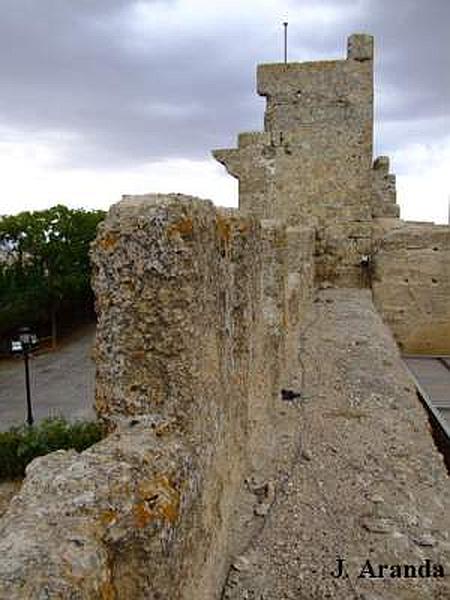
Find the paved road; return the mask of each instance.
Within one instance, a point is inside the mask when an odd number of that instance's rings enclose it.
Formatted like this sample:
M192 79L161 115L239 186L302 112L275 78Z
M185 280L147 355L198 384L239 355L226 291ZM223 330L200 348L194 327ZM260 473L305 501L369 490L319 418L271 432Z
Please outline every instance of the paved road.
M91 354L95 328L90 326L82 329L55 352L50 352L33 357L30 361L30 373L33 411L36 420L51 416L62 415L71 419L95 417L93 409L95 370ZM13 425L21 425L26 417L26 404L23 360L18 358L17 360L0 362L0 430L6 429Z

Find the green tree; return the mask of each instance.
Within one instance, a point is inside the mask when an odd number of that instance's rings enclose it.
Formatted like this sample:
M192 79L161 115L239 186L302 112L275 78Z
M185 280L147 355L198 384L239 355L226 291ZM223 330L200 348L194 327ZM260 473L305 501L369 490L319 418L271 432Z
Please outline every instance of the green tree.
M87 211L80 209L69 209L61 204L47 210L21 213L0 218L0 250L2 257L0 264L0 330L31 321L50 320L53 346L56 342L58 313L62 307L73 307L87 305L91 302L89 251L90 242L94 239L98 223L104 218L104 211Z

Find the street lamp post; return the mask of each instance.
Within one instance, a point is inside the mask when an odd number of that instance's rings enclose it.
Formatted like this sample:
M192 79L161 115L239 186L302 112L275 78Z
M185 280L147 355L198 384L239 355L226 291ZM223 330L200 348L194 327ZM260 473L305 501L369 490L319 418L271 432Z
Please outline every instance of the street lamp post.
M11 348L13 352L21 353L24 357L25 373L26 400L27 404L27 424L31 427L34 422L31 400L30 380L29 371L29 355L31 351L37 344L37 336L31 332L30 328L26 327L22 327L19 331L19 335L18 339L12 341Z
M287 34L288 23L286 20L284 23L283 21L284 31L284 63L287 64L288 60L288 53Z

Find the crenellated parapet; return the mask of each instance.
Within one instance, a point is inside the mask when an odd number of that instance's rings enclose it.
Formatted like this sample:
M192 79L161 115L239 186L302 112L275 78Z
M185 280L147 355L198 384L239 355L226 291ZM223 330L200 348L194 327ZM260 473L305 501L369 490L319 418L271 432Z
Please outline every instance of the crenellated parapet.
M259 94L267 98L263 132L240 134L237 148L213 151L214 157L225 166L228 172L239 179L239 206L242 212L262 218L280 218L295 226L299 224L315 227L318 233L319 277L325 276L345 284L360 281L360 243L356 244L347 234L348 229L355 233L361 223L361 232L355 237L370 240L371 234L367 235L367 225L372 218L373 62L373 37L358 33L349 38L347 59L340 60L297 63L262 64L257 69L257 89ZM371 249L366 242L362 252L367 253Z
M328 132L325 140L327 148L336 150L344 157L347 153L344 146L357 142L360 147L357 153L371 159L372 129L373 105L373 36L357 34L350 37L348 41L349 48L347 59L294 63L262 64L257 67L257 90L259 95L266 97L265 130L275 132L301 132L306 137L311 136L311 126L316 130L327 128ZM341 132L345 139L337 139L337 132ZM311 141L317 144L320 140L313 137ZM314 151L320 148L310 147Z
M375 218L398 218L400 215L400 208L396 202L396 176L390 173L389 157L385 156L379 156L374 162L373 166L372 195L372 216Z

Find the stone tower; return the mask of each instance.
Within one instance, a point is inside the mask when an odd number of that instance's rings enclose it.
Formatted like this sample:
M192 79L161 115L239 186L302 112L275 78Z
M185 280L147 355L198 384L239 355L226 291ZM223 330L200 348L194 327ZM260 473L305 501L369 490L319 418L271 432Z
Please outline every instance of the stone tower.
M395 204L395 184L386 170L386 160L382 165L381 182L379 170L376 183L372 166L373 127L373 37L365 34L354 34L348 38L347 58L342 60L296 63L264 64L257 68L257 91L267 100L263 132L242 133L238 136L238 148L215 150L213 156L225 166L228 172L239 179L239 206L242 211L266 219L282 219L293 225L313 226L316 231L317 275L319 279L331 279L345 285L361 280L361 257L372 254L372 216L398 216L398 208ZM381 203L391 206L388 211L376 207Z

